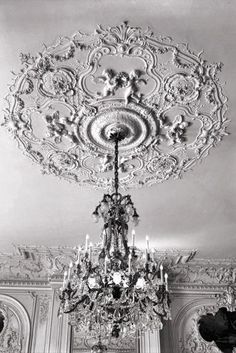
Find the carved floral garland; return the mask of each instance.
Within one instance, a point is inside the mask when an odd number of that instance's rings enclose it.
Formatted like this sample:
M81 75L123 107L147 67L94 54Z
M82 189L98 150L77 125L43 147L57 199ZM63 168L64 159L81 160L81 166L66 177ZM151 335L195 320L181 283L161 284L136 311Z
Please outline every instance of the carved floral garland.
M172 177L180 177L184 171L191 169L197 161L208 155L209 150L217 144L226 133L226 99L222 93L221 87L216 75L221 68L220 64L211 65L188 49L188 45L175 45L169 37L154 36L149 29L145 31L138 27L130 27L126 22L119 26L103 28L99 25L93 34L76 33L71 37L62 37L54 45L44 48L43 52L35 56L28 54L21 54L21 60L24 67L16 77L7 97L8 107L5 117L5 124L24 151L31 159L41 165L42 173L51 174L75 182L106 188L112 188L112 172L113 147L108 138L110 129L117 123L126 131L127 137L121 144L120 153L121 187L135 187L162 182Z

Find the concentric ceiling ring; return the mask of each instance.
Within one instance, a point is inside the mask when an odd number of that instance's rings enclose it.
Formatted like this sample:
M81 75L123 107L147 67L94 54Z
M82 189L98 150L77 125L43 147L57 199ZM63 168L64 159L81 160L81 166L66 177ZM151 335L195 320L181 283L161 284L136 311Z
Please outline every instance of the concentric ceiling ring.
M137 27L131 27L124 23L119 26L104 28L99 26L93 34L89 35L79 32L70 37L62 38L52 46L47 48L39 55L34 57L29 54L20 56L24 67L16 77L7 98L9 106L5 120L5 124L24 151L36 162L40 164L44 173L50 173L65 179L104 188L112 188L113 145L109 138L110 130L118 124L125 133L126 137L120 144L120 184L125 188L142 186L162 182L172 177L178 177L191 168L200 160L221 140L228 122L225 117L226 103L219 81L216 77L220 64L211 65L188 49L188 45L175 45L169 37L157 37L149 30L144 31Z
M97 111L99 112L91 117L83 116L79 122L78 135L82 145L87 147L89 151L95 151L95 155L98 154L103 155L108 153L112 155L114 151L114 143L111 141L109 136L110 130L118 124L123 129L126 134L126 136L124 140L120 142L120 153L123 155L129 155L131 152L134 158L135 156L135 151L142 146L148 147L153 142L153 136L157 136L157 123L149 109L143 107L139 104L131 103L127 106L119 102L114 102L111 108L110 104L106 108L106 104Z

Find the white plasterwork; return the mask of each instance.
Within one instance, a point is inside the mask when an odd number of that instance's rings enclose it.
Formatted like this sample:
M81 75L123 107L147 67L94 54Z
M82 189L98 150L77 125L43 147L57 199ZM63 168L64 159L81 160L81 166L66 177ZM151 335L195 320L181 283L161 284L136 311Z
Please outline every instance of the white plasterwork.
M20 54L23 67L20 73L15 75L7 100L7 105L4 124L27 155L41 167L42 172L84 185L90 185L107 189L112 189L113 145L109 138L109 131L116 122L126 131L126 137L120 144L120 185L124 188L150 185L181 176L209 153L210 149L218 144L226 133L226 100L216 73L221 70L221 64L208 64L201 54L196 54L185 44L176 44L168 37L154 35L151 30L130 26L125 22L118 26L104 28L99 25L93 34L76 33L70 37L62 37L50 47L44 46L42 52L35 56L28 54Z

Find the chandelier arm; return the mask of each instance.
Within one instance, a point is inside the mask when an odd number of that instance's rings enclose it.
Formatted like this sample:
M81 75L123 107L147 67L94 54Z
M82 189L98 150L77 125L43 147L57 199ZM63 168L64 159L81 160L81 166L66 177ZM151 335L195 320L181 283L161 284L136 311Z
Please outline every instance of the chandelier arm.
M88 295L84 295L81 299L82 300L80 300L74 304L72 308L68 310L64 310L65 313L70 313L74 311L78 305L82 303L88 298L90 297Z

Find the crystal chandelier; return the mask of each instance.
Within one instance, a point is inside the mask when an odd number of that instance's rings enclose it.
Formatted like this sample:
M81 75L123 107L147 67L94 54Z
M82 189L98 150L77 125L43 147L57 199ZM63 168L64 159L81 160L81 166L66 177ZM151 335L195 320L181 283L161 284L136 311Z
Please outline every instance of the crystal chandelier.
M154 258L154 254L150 250L148 237L146 237L146 249L145 253L135 247L135 234L133 230L131 245L128 244L128 224L130 220L137 226L139 217L129 194L124 196L119 193L119 167L118 144L126 137L123 129L118 126L110 131L110 138L114 143L115 147L114 170L114 193L105 195L93 213L94 220L98 222L100 218L103 220L102 243L99 247L93 247L87 235L85 247L79 247L77 260L69 265L69 269L65 272L63 285L60 296L60 313L70 313L70 323L79 327L84 334L89 335L92 331L99 339L98 343L92 347L92 352L105 352L106 348L101 342L101 338L114 338L123 337L127 334L141 332L148 329L153 330L162 328L162 319L170 319L170 314L168 284L168 275L163 273L163 266Z

